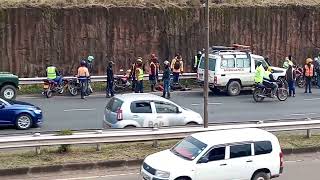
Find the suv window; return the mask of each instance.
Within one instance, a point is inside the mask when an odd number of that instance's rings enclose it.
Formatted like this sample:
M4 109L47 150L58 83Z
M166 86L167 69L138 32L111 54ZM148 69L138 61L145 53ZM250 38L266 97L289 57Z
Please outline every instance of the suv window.
M109 102L106 107L106 109L110 110L111 112L115 112L122 106L123 102L122 100L116 98L112 98Z
M269 66L268 62L267 62L263 59L255 59L255 69L257 65L257 62L261 62L263 67L265 68Z
M252 152L251 154L251 144L244 144L240 145L236 145L230 146L230 158L237 158L242 157L251 156Z
M272 145L270 141L259 141L261 142L256 142L254 143L255 155L259 155L271 153L272 151Z
M132 113L152 113L151 105L150 102L142 101L138 102L132 102L130 108Z
M222 59L221 63L221 67L224 68L234 68L235 66L235 59L233 58L229 58L231 59Z
M239 68L250 68L250 63L251 65L250 60L251 59L245 58L237 58L237 62L236 67Z
M177 113L178 111L178 107L175 106L171 104L162 102L155 102L156 112L159 113Z
M210 151L208 155L209 162L210 161L224 160L225 158L225 147L217 147L219 148L215 148Z
M209 70L211 71L215 71L216 61L216 59L209 58ZM199 67L201 69L205 69L205 57L202 57L200 62Z

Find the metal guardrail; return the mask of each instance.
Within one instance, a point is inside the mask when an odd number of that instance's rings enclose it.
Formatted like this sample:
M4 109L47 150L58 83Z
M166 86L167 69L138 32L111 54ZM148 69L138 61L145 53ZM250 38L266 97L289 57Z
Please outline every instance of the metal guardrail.
M19 84L22 85L40 84L42 84L45 79L48 79L45 77L36 77L34 78L19 78ZM195 79L197 77L197 73L185 73L180 76L180 79ZM91 76L91 81L94 82L106 82L106 80L107 76ZM62 77L65 79L73 79L77 77L67 76L69 77ZM145 74L144 76L144 80L148 80L149 76L150 75ZM115 77L121 77L124 75L115 75ZM162 74L159 74L159 78L163 77L162 76Z
M32 135L22 136L12 136L7 137L3 136L0 140L0 149L13 148L34 147L58 145L67 144L89 144L112 143L138 142L143 141L176 139L183 138L189 135L194 133L212 131L233 129L248 128L259 128L267 130L273 132L281 131L304 130L308 130L309 133L311 129L320 129L320 120L312 120L307 120L301 121L283 122L279 122L265 123L261 122L248 124L226 125L209 126L209 128L195 127L171 128L165 128L158 129L156 128L150 129L111 131L106 131L98 130L90 132L82 132L76 133L72 135L60 136L53 134L48 134L42 135L38 133Z

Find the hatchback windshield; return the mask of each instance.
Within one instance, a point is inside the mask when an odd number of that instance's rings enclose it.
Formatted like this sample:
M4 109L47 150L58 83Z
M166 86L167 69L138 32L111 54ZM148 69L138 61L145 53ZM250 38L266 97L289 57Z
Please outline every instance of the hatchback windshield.
M204 143L191 136L190 136L188 137L187 137L178 143L172 148L171 147L171 152L178 156L188 160L194 160L207 146L208 145Z
M215 71L216 61L216 59L209 58L209 70L211 71ZM205 69L205 59L204 55L201 59L199 67L201 69Z

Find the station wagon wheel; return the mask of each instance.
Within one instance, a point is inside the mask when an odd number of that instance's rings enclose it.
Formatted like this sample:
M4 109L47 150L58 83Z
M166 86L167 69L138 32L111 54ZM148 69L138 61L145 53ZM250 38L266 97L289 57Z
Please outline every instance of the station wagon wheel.
M8 100L12 100L16 98L16 88L14 86L10 85L6 85L1 89L1 93L0 97L1 96Z
M239 95L241 90L241 86L239 82L237 81L233 81L229 83L227 89L229 97L230 96L235 96Z
M27 114L22 114L18 116L16 120L16 128L21 130L25 130L30 128L32 125L32 118Z
M259 173L255 173L252 179L253 180L270 180L270 175L264 172L257 172Z

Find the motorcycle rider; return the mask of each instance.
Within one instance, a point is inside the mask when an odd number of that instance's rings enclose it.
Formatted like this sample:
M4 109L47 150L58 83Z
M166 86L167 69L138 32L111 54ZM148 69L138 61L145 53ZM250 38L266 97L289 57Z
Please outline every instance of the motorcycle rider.
M47 79L52 80L57 83L60 88L61 88L63 78L62 77L58 71L56 67L51 64L49 64L49 65L46 69Z
M264 71L265 71L262 65L262 62L260 61L258 61L256 65L255 79L255 83L258 84L262 84L263 82Z
M202 57L202 52L200 51L199 50L196 56L195 54L194 60L193 71L196 72L197 72L198 65L200 61L201 55Z
M88 79L90 76L88 68L86 67L86 63L85 61L81 61L80 66L78 69L77 77L80 83L81 87L81 99L84 99L84 97L86 94L86 93L88 86Z
M271 98L274 98L276 94L278 88L278 84L275 82L277 82L274 78L272 74L272 70L271 67L266 67L265 70L263 78L263 85L268 88L271 88L272 90L271 94Z
M108 99L111 95L112 98L114 95L113 86L114 78L113 67L112 67L114 64L113 60L112 62L111 60L108 64L107 71L106 69L107 79L107 83L106 96Z

